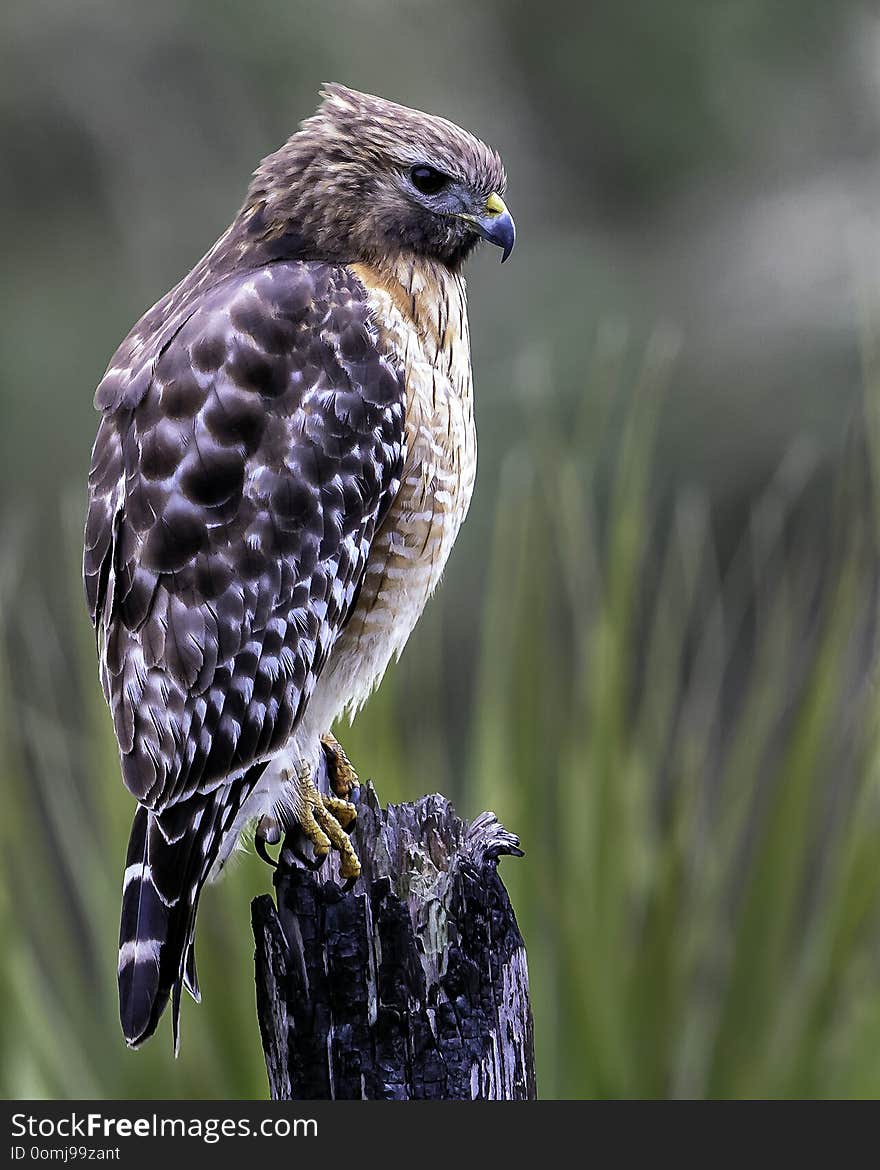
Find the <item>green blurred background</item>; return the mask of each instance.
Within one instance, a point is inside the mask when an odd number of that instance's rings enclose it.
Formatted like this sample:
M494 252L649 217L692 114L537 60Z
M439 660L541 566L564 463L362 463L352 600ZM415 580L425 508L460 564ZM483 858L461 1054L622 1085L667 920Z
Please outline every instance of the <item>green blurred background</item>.
M0 798L0 1093L8 1097L264 1097L267 1091L254 1013L249 898L269 888L269 871L250 855L203 898L198 945L203 1005L184 1004L182 1058L173 1061L167 1028L139 1054L124 1049L115 1014L117 906L132 801L123 791L80 589L78 561L96 382L128 326L196 261L235 214L253 166L315 108L320 82L332 79L456 119L503 152L519 240L509 266L485 252L472 263L469 284L481 464L475 501L441 589L396 668L343 743L386 801L443 790L468 818L491 806L522 839L527 857L502 864L528 946L543 1097L880 1096L880 764L874 662L878 500L874 457L880 417L875 338L880 302L880 21L871 3L739 0L490 2L226 0L32 0L0 8L0 418Z

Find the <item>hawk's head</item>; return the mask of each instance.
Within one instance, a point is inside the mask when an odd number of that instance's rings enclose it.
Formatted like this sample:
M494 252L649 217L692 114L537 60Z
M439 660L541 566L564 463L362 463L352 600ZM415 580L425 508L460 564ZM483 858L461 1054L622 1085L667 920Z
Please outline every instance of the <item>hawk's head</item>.
M514 245L515 227L502 199L507 177L498 154L471 134L449 121L334 84L325 86L322 105L278 151L264 159L255 174L242 215L246 230L267 240L286 241L293 255L336 262L376 261L405 252L432 258L457 269L482 237L502 247L505 260Z

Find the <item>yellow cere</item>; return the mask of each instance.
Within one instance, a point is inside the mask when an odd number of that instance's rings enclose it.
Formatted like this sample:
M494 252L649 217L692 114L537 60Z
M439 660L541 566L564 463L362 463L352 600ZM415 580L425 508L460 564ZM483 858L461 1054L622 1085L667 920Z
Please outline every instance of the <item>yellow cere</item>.
M493 192L487 199L485 206L485 213L493 215L500 215L506 213L507 209L503 200L498 194Z

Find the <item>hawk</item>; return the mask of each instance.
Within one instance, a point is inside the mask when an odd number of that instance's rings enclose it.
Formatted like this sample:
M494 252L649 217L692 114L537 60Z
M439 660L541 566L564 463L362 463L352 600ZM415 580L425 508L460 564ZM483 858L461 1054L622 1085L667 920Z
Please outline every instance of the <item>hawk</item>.
M356 878L360 867L347 833L356 811L349 799L357 776L329 731L339 715L357 711L401 651L440 577L469 504L475 476L476 446L463 263L482 238L511 253L516 230L502 198L507 179L499 155L450 121L337 85L328 85L316 114L258 167L236 219L192 271L139 320L117 350L94 395L101 417L91 463L84 554L85 590L126 786L137 801L124 872L118 972L121 1023L127 1043L135 1047L152 1034L171 996L176 1049L182 986L199 999L193 948L199 892L225 861L245 826L256 821L258 849L279 838L281 827L301 827L318 861L337 849L342 877ZM332 793L315 783L322 750L328 756Z

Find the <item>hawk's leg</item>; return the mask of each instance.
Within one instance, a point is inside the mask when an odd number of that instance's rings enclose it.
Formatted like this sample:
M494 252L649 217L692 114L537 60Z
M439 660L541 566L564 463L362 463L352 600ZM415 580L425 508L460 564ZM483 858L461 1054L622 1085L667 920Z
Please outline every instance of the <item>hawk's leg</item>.
M336 795L347 802L352 794L359 786L359 777L343 748L332 734L328 733L321 737L321 744L326 762L328 776L332 790Z

